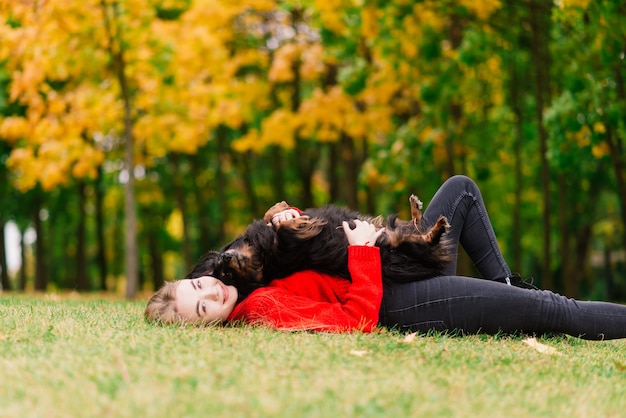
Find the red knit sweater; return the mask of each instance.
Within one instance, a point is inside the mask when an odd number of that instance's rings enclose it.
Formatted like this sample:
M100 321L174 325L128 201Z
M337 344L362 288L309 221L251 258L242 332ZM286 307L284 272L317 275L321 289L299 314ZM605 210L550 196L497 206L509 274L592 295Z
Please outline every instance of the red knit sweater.
M379 247L352 246L348 247L348 265L352 281L312 271L299 272L285 278L273 281L266 287L256 290L236 306L229 317L229 321L242 321L253 324L260 324L283 330L311 330L335 332L343 332L355 330L370 332L376 327L382 298L382 277Z

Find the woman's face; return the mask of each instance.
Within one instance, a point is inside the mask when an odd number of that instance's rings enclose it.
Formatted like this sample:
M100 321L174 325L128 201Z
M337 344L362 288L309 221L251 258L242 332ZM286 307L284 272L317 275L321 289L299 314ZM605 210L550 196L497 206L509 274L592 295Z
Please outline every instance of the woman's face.
M186 322L204 324L219 321L225 321L234 308L238 297L237 289L233 286L226 286L222 281L210 276L204 276L198 278L187 280L181 280L176 289L176 303L177 311Z

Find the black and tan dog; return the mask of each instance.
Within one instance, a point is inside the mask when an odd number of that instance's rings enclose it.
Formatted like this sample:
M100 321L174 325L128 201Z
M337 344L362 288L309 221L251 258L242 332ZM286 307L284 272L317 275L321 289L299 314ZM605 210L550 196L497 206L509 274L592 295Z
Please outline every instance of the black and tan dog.
M401 282L412 281L441 275L444 268L452 259L449 242L444 235L449 226L446 218L441 215L429 229L422 226L422 202L413 194L409 200L411 205L412 221L403 221L392 215L385 220L381 217L372 217L332 205L304 211L300 217L284 221L273 227L269 221L274 215L290 207L286 202L278 203L268 210L262 220L253 221L243 234L219 251L211 251L203 256L186 278L193 278L205 275L211 275L237 287L242 299L256 288L266 285L272 280L285 277L297 271L314 270L349 279L348 262L348 241L341 227L343 221L364 220L386 229L377 240L381 255L383 280Z

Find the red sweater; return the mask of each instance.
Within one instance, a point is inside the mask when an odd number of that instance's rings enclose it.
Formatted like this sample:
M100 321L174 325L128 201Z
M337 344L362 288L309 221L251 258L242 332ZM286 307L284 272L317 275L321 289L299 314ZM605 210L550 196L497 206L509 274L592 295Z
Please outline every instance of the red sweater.
M272 281L268 286L256 290L235 307L228 319L230 321L242 321L252 324L260 324L283 330L311 330L335 332L344 332L354 330L370 332L377 326L382 297L382 277L379 247L352 246L348 248L348 265L352 281L312 271L299 272L285 278Z

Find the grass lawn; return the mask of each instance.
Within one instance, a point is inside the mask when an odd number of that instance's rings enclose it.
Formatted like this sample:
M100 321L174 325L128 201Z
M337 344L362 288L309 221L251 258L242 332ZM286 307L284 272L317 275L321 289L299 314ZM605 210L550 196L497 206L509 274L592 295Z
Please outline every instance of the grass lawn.
M14 296L0 295L0 417L191 417L200 416L249 417L321 417L380 416L399 417L438 416L525 417L530 416L617 417L626 415L626 341L590 342L568 337L540 338L539 342L556 351L551 353L527 344L522 337L473 336L464 338L436 335L405 341L405 336L394 333L337 335L309 333L288 333L248 327L230 328L157 327L144 322L142 315L145 302L99 299L95 296Z

